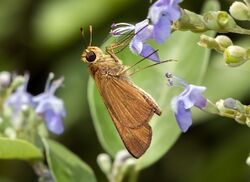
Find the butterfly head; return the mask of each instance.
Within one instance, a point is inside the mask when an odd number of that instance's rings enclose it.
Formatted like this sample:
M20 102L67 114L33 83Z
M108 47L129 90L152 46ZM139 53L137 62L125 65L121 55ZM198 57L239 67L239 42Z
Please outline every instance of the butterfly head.
M93 64L91 63L96 63L97 61L102 59L103 55L103 53L101 49L95 46L88 46L83 52L81 56L81 60L86 63Z

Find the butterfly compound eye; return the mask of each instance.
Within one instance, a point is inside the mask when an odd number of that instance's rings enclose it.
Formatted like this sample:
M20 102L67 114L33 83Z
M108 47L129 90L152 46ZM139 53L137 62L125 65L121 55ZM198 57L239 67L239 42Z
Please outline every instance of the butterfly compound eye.
M92 62L95 61L96 57L96 54L92 51L88 52L86 55L86 59L88 62Z

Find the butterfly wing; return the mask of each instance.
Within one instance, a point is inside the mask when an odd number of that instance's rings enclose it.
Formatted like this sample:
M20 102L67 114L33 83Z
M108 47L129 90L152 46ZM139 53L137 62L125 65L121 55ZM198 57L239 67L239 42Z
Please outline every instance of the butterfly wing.
M151 118L155 113L160 115L161 111L153 99L141 89L137 87L130 81L125 77L115 77L100 75L96 74L95 76L100 76L103 78L95 77L95 80L100 93L104 100L104 102L113 121L122 139L125 146L128 150L134 157L138 158L146 151L150 144L152 135L152 129L148 123Z

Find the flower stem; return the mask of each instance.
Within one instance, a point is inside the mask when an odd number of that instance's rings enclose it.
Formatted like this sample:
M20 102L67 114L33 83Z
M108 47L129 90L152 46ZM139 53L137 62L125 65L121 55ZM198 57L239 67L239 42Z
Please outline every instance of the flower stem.
M242 28L243 27L237 26L230 32L235 33L247 35L250 35L250 30Z
M130 171L132 172L129 173L129 177L128 182L137 182L138 180L139 174L139 170L134 169Z

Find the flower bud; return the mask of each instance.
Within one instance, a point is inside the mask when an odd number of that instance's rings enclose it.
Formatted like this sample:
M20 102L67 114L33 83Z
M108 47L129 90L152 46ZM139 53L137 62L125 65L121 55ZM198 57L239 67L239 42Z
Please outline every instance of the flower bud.
M10 73L6 71L2 71L1 73L0 71L0 89L3 88L7 88L9 85L11 81L11 74Z
M109 155L105 153L101 153L103 154L99 154L97 158L97 162L102 171L106 174L109 174L111 170L111 159Z
M4 134L9 138L12 139L16 139L16 133L14 129L12 128L8 127L4 130Z
M230 38L224 35L220 35L216 37L215 40L219 45L221 48L221 49L225 49L230 46L234 44L233 43Z
M203 35L200 36L200 42L199 40L198 45L205 48L216 49L218 48L218 44L215 40L214 38L208 36L203 34Z
M224 52L224 58L227 65L234 67L238 66L242 64L247 61L247 50L239 46L229 46Z
M246 164L250 166L250 154L246 160Z
M21 85L25 83L25 78L22 76L18 76L16 77L15 77L11 85L12 90L14 90Z
M236 100L232 98L228 98L224 100L223 105L225 108L233 109L236 110L237 109L236 104Z
M237 27L237 25L233 18L226 12L224 11L211 11L204 14L204 21L206 25L207 28L211 30L214 30L218 32L229 32L233 30L233 29Z
M242 113L245 111L245 108L243 104L239 101L232 98L227 98L225 99L223 104L225 108L236 110Z
M230 7L229 11L230 13L235 19L244 21L245 20L249 20L250 18L250 8L245 4L241 2L237 1L235 1Z

